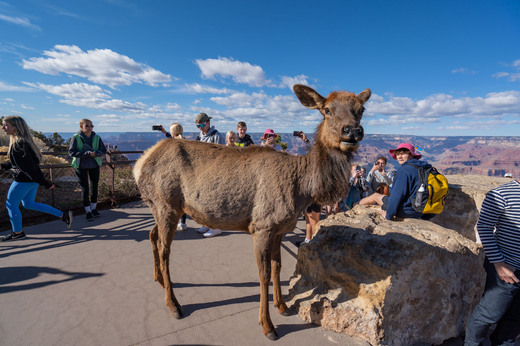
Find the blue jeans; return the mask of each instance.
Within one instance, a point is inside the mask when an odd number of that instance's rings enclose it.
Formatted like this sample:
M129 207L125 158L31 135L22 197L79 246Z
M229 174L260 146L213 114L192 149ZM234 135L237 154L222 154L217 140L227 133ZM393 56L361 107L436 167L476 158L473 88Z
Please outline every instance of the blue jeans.
M520 333L520 284L509 284L501 280L496 273L494 265L485 258L484 267L487 274L485 288L482 298L475 308L468 321L466 327L465 346L482 345L485 340L489 330L493 323L497 325L490 338L492 345L515 345L515 339ZM520 279L520 270L516 270L515 275Z
M38 211L53 215L57 217L61 217L62 213L61 211L45 204L34 202L39 184L34 182L18 182L14 181L11 185L8 192L6 202L6 206L12 227L13 232L18 232L22 231L22 215L19 208L20 201L24 208Z

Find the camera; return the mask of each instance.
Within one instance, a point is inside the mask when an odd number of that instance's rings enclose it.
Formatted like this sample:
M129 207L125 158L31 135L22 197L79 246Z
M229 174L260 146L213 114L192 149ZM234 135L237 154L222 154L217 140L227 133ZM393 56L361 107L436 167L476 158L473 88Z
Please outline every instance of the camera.
M294 131L293 134L293 136L298 136L296 137L302 136L300 135L304 132L300 131Z
M152 128L153 131L160 131L162 127L162 125L153 125Z
M356 171L360 171L361 169L361 167L360 166L356 166Z

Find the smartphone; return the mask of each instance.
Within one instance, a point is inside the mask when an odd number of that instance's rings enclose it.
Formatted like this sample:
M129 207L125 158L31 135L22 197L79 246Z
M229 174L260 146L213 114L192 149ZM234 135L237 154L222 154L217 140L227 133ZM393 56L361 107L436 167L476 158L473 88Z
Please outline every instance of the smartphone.
M152 130L156 131L160 131L161 129L161 125L153 125L152 128Z
M299 137L301 135L302 131L294 131L293 134L293 136L298 136Z
M360 166L356 166L356 171L360 171L361 169L361 167Z

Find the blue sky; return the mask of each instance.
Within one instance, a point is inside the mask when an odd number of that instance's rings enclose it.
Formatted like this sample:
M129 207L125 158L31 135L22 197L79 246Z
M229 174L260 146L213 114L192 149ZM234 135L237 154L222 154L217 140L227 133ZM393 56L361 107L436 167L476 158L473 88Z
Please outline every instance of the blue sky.
M267 127L279 132L313 131L321 118L319 112L305 109L292 93L292 84L299 83L309 85L325 96L333 90L346 90L358 93L368 87L373 91L362 122L368 134L381 134L518 136L520 131L520 1L306 1L228 1L176 0L166 1L88 0L60 1L28 0L0 1L0 115L22 115L33 129L45 132L70 132L78 130L80 118L91 118L99 132L126 131L150 131L153 124L181 123L187 131L195 131L194 116L203 111L213 117L212 122L221 132L234 130L238 121L246 121L250 132L263 132Z

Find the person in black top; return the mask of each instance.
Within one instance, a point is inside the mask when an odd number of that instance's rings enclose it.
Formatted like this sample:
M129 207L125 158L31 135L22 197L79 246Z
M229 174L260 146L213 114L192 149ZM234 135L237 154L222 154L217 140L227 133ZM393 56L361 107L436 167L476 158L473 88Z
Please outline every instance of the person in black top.
M235 146L242 147L246 147L250 145L254 145L254 143L250 136L251 135L246 134L247 130L247 126L245 122L241 121L237 123L237 129L238 137L236 137L235 142Z
M4 170L16 169L14 174L15 180L11 185L7 194L6 205L12 227L12 232L8 235L2 238L1 241L7 241L27 238L25 234L22 230L22 215L19 208L20 202L27 209L36 210L59 217L70 228L73 218L72 211L63 212L46 204L34 202L39 184L51 190L55 188L54 184L46 179L39 167L41 159L41 153L35 143L31 132L24 119L18 116L8 116L3 119L2 128L10 138L8 153L8 161L1 164L1 169Z

